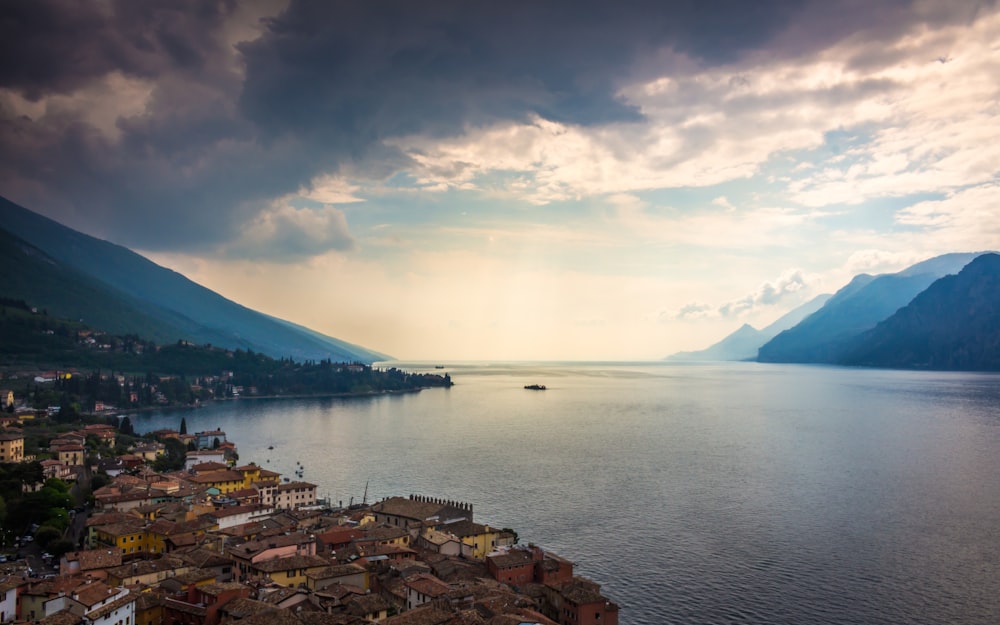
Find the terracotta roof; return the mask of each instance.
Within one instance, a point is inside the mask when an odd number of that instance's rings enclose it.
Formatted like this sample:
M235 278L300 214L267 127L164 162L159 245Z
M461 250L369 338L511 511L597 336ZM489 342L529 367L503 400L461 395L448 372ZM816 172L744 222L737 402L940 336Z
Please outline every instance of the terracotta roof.
M228 466L226 464L212 461L208 461L193 465L190 469L196 473L203 473L215 471L224 471L228 470Z
M443 610L432 605L423 605L414 609L382 621L383 625L443 625L450 622L455 615L450 611Z
M243 475L237 472L228 470L204 473L187 477L187 481L198 484L209 484L223 482L241 482L244 480Z
M317 556L305 555L291 555L293 556L280 557L262 561L253 565L254 569L267 573L307 568L324 567L329 565L328 561Z
M90 621L99 619L104 617L116 610L130 603L135 602L137 598L135 594L127 591L126 595L90 612L86 615Z
M277 491L286 491L305 488L306 489L314 489L318 487L314 484L303 482L290 482L286 483L278 484Z
M262 601L241 597L232 600L226 603L222 610L233 618L240 619L264 612L269 612L274 610L274 606Z
M110 567L118 566L122 563L120 550L116 548L105 548L66 553L64 556L68 562L77 562L79 566L79 571L83 572L92 570L103 569Z
M116 590L101 581L93 581L76 588L72 594L72 598L78 601L89 608L105 600L112 595L117 594Z
M165 555L160 558L153 560L136 560L130 563L107 569L108 574L118 578L123 579L139 575L145 575L165 571L176 570L180 568L187 568L187 565L181 559L169 555Z
M72 613L68 610L60 610L38 621L37 620L38 625L78 625L83 623L83 617Z
M238 582L215 582L217 583L207 584L199 587L199 591L207 595L216 596L228 591L248 589L250 587Z
M307 577L314 579L328 579L340 577L345 577L365 573L366 569L358 564L350 563L348 564L328 566L322 570L310 573L307 573Z
M438 529L449 532L461 538L464 537L477 536L488 533L499 533L500 529L466 520L456 522L447 524L439 527Z
M532 562L533 558L532 554L525 550L516 549L504 554L487 556L487 559L493 563L497 568L510 568L524 565Z
M273 536L265 539L245 543L241 545L229 548L228 551L233 554L242 558L252 557L269 549L294 545L300 545L314 542L314 538L308 535L300 533L292 533Z
M171 578L182 584L202 582L208 579L215 579L216 573L213 571L207 569L193 568L184 573L179 574Z
M432 597L437 597L445 594L451 591L452 587L430 574L418 574L404 581L406 586L413 589L422 594Z

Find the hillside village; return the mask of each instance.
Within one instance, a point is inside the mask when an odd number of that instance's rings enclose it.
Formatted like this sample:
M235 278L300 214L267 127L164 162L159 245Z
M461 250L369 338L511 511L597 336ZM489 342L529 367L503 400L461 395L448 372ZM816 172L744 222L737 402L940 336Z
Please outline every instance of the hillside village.
M165 429L131 443L127 453L112 456L107 450L121 447L115 426L91 423L50 438L44 460L25 454L24 432L18 418L6 417L0 435L0 467L6 469L38 463L42 482L20 484L25 493L45 489L71 493L83 503L69 512L62 554L41 553L30 532L13 539L18 549L0 562L0 622L54 625L334 624L441 625L618 625L618 606L601 594L600 585L574 574L574 563L533 544L521 545L514 530L496 528L475 518L473 504L417 495L391 497L375 503L336 509L317 499L317 486L263 468L252 462L239 462L235 443L221 430L189 434ZM184 468L161 471L153 469L178 442L185 446Z

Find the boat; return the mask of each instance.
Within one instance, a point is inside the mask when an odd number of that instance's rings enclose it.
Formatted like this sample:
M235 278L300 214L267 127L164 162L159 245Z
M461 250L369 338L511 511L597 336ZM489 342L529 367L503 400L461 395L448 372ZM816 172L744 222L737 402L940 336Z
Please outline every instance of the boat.
M530 390L546 390L546 386L545 385L537 384L532 384L528 385L525 385L524 388Z
M269 450L273 450L274 449L273 445L269 445L267 449Z
M444 366L442 365L435 365L435 369L444 369Z

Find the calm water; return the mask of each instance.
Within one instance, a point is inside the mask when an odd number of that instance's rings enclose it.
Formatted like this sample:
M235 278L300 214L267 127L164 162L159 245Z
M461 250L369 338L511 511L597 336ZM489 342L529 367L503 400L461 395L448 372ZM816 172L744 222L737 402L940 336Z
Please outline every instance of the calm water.
M238 444L241 458L292 475L298 461L305 467L304 477L336 502L360 501L368 482L368 500L418 493L474 503L477 521L516 528L522 537L577 562L577 571L603 584L606 594L622 605L622 624L705 623L1000 623L1000 375L918 373L736 363L721 365L472 365L448 368L457 386L401 396L327 400L241 400L188 412L161 413L137 418L136 429L177 428L183 415L190 431L220 427ZM548 385L547 391L523 390L530 382Z

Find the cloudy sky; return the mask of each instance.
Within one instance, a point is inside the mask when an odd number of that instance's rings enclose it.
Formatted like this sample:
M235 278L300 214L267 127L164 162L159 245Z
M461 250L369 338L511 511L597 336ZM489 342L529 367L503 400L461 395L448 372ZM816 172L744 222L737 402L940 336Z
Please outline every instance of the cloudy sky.
M79 230L125 245L245 305L404 359L656 359L678 350L703 348L747 322L759 328L819 293L835 291L854 274L893 271L942 252L1000 249L1000 9L995 2L886 0L448 1L266 2L15 0L0 5L0 195Z

